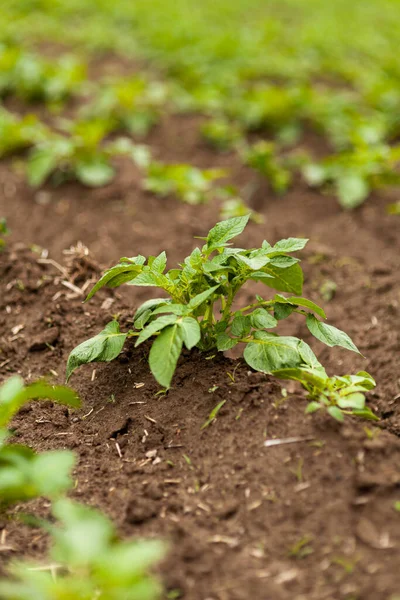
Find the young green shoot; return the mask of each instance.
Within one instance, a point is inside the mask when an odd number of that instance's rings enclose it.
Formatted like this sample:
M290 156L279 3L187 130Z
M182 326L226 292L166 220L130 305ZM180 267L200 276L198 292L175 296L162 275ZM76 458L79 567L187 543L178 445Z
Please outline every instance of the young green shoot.
M196 347L201 351L213 354L229 350L240 344L244 346L243 356L248 365L255 370L287 379L295 379L304 384L311 397L337 419L337 412L369 416L359 396L360 390L374 387L373 379L367 374L330 379L308 344L294 336L281 336L274 332L279 322L294 314L302 315L311 334L329 347L338 346L360 354L356 346L345 332L325 323L326 315L322 308L302 295L303 275L299 262L292 254L304 248L307 239L290 238L279 241L273 246L265 240L259 248L245 249L231 246L230 240L242 233L249 219L246 215L217 223L208 233L201 248L195 248L179 267L166 271L167 259L165 252L147 259L141 255L130 258L122 258L117 265L107 270L88 294L87 301L104 286L115 288L123 284L156 287L162 290L166 296L148 300L137 309L133 319L133 328L125 332L121 332L118 320L111 321L99 334L76 347L69 356L67 367L67 381L79 365L97 361L111 361L119 355L127 338L136 338L136 347L147 341L152 342L149 357L150 369L158 383L166 389L170 387L180 354L184 346L189 350ZM239 309L233 308L237 294L247 282L261 282L267 289L279 292L267 297L256 295L253 302ZM342 389L347 382L358 395L343 399L347 394Z

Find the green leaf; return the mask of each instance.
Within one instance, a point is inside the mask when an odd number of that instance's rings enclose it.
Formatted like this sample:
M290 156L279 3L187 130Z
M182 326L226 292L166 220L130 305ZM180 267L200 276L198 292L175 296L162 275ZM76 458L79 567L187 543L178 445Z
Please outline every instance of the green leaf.
M80 406L80 400L76 393L72 389L62 386L52 386L47 384L43 381L39 381L25 387L22 378L18 376L13 376L4 383L0 388L0 427L7 426L10 420L23 405L30 400L39 399L50 399L62 404L76 408Z
M269 261L271 266L277 267L281 269L286 269L299 262L299 259L297 259L293 257L282 255L277 255L277 256L270 258Z
M274 316L278 321L286 319L286 318L292 314L295 309L294 305L288 304L284 304L280 302L279 303L275 303L274 308Z
M189 314L190 310L187 305L183 304L179 304L169 303L170 304L165 304L155 309L152 313L152 315L155 315L169 313L179 316L183 316Z
M247 363L255 370L270 374L278 370L302 366L303 360L298 348L300 340L294 337L284 336L277 336L259 330L255 335L255 341L247 343L244 353L244 357Z
M156 333L160 332L163 329L169 325L175 324L178 318L176 315L164 315L149 323L140 333L136 341L135 346L136 347L142 343Z
M357 383L363 385L364 389L369 390L370 390L376 387L376 383L372 376L367 372L365 371L360 371L354 376L353 376L353 380Z
M53 506L53 513L63 526L62 528L51 528L52 536L55 543L52 553L55 560L70 567L88 565L105 552L114 535L113 527L106 517L90 508L65 499L60 499Z
M321 322L312 314L307 315L306 323L309 330L316 338L330 347L339 346L357 353L361 354L348 335L335 327Z
M216 291L219 286L220 285L216 285L200 293L195 296L189 301L188 306L190 309L194 309L198 307L206 300Z
M237 345L238 341L232 338L227 334L225 333L221 333L217 335L216 343L218 351L222 351L223 352L228 350L232 348L236 345Z
M207 241L207 249L210 251L225 246L228 241L242 233L248 222L250 215L246 215L241 217L236 217L219 222L210 230L206 239Z
M286 238L288 239L283 239L277 242L269 252L269 253L276 252L288 252L288 253L297 251L301 250L305 247L309 240L305 238Z
M321 373L325 373L325 372L322 366L308 344L300 339L298 347L299 352L303 360L303 363L312 369L317 370Z
M293 297L286 298L287 302L299 306L310 309L311 310L323 318L326 318L326 315L323 309L313 302L305 298L292 296Z
M301 267L297 263L286 269L281 269L268 264L261 270L272 277L262 281L264 284L276 290L291 293L298 294L302 294L303 278L303 273Z
M69 489L72 485L71 473L75 463L75 457L74 453L64 450L60 451L50 451L37 455L33 461L31 474L34 483L40 495L47 497L53 497Z
M243 337L247 335L250 331L251 327L251 321L249 316L245 316L241 314L237 314L232 321L231 328L232 335L239 337Z
M154 298L156 299L151 299L144 302L137 310L134 316L135 328L136 326L136 322L142 315L144 313L148 311L151 313L158 307L164 305L168 306L171 302L171 300L166 298Z
M166 388L169 388L183 344L183 334L182 329L178 324L174 324L165 328L154 341L150 350L149 361L150 368L153 375L159 384Z
M324 376L324 372L322 370L321 372L301 367L295 368L290 368L275 370L273 374L277 377L281 379L288 379L300 382L305 386L309 384L315 387L319 390L324 389L326 381L326 376Z
M349 394L345 396L339 396L337 400L337 405L342 409L346 409L351 408L349 409L363 410L365 407L365 395L359 392L355 393Z
M344 416L341 410L336 406L331 406L327 407L327 412L335 419L340 422L343 422L344 420Z
M363 203L370 193L370 188L367 179L362 175L355 172L349 172L340 176L337 182L336 188L340 204L347 209L353 209Z
M166 276L159 272L146 268L146 270L142 270L132 281L129 281L128 285L141 286L150 286L158 287L165 290L170 293L174 287L173 285Z
M73 350L69 356L67 364L66 374L67 382L75 369L81 365L93 362L110 361L117 357L120 353L126 340L127 334L120 332L119 323L111 320L101 332L94 337L80 344Z
M90 300L98 290L105 286L112 288L117 287L134 279L142 270L142 265L125 263L125 264L120 263L104 272L100 279L90 291L85 300L86 301Z
M374 421L379 421L380 419L378 416L373 413L369 407L365 407L363 410L353 409L352 414L361 418L362 418Z
M94 159L86 162L83 161L78 163L75 169L77 179L82 183L90 187L101 187L111 182L115 175L115 171L114 168L102 159Z
M308 404L305 410L305 414L311 414L322 408L322 406L319 402L313 401L309 403Z
M197 345L201 338L201 332L199 324L195 318L189 317L183 317L179 322L179 326L181 327L183 340L187 349L191 350L190 349Z
M57 155L54 153L53 148L47 148L43 149L36 149L30 156L27 163L27 176L29 185L36 187L42 185L48 177L55 169L57 167L58 159Z
M237 253L233 255L235 259L244 264L250 269L254 271L258 271L268 263L271 261L264 253L264 256L260 255L260 256L249 257L241 253Z
M156 257L150 262L150 259L149 261L149 265L153 271L156 271L160 273L163 273L166 267L167 261L167 259L165 251L163 251Z
M208 427L215 419L217 415L220 410L224 405L226 402L226 400L222 401L216 405L210 413L207 419L203 424L201 428L201 430L202 430Z
M257 329L268 329L276 327L278 323L277 319L273 316L266 310L262 308L258 308L252 312L250 316L252 326Z

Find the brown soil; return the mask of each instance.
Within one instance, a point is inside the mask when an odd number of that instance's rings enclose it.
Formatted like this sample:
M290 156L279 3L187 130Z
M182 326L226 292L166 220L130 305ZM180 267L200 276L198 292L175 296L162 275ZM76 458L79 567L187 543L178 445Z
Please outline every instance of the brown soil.
M235 184L251 192L251 204L266 216L263 226L251 225L242 242L255 247L264 237L271 242L297 234L312 239L302 257L306 278L305 295L327 307L329 322L347 331L367 358L313 344L331 375L367 369L379 383L368 402L382 419L377 427L365 422L347 420L343 427L322 414L304 416L305 397L293 386L250 371L243 362L220 357L210 361L195 351L182 356L170 393L161 397L147 367L147 348L128 348L114 364L82 367L71 381L85 403L75 414L46 402L32 405L14 420L18 439L38 449L73 448L78 457L74 497L105 510L118 524L121 534L162 537L170 542L170 552L161 572L167 587L189 600L351 600L394 600L400 587L399 565L400 525L394 503L400 499L400 382L397 366L400 347L400 243L398 219L384 214L393 192L378 193L356 212L343 213L333 198L309 190L299 182L285 198L277 198L230 154L220 154L208 148L198 135L199 118L170 116L154 129L148 140L156 156L164 160L189 162L202 167L229 166ZM35 191L29 190L9 162L0 164L0 215L7 216L12 233L9 249L0 256L0 382L14 372L29 380L45 375L62 383L68 353L78 343L97 332L117 312L124 325L148 292L140 288L101 293L87 305L63 281L82 287L88 279L96 277L100 268L82 253L63 257L63 250L81 240L103 267L116 262L120 256L167 251L170 266L183 259L195 244L194 235L203 235L218 218L217 204L190 208L169 197L163 201L141 190L139 172L122 160L115 183L96 191L75 184ZM0 552L3 564L13 554L41 555L46 538L11 519L2 523L14 552ZM46 248L67 273L27 250L21 243ZM307 441L265 448L265 439L295 436ZM321 300L321 284L334 280L338 289L330 302ZM227 400L213 425L201 430L210 412L221 400ZM286 324L292 335L308 336L301 319ZM41 514L48 505L39 501L32 507ZM243 291L243 302L255 291Z

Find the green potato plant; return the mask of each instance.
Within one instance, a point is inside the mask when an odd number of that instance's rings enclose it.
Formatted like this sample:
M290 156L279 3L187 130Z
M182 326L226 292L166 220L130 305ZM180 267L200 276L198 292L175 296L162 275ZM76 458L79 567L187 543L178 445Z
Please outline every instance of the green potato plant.
M284 159L277 156L276 151L276 147L272 142L260 141L242 150L242 155L245 163L266 178L270 184L273 191L278 194L283 195L288 189L292 180L292 176L290 170L286 167Z
M201 128L202 135L209 144L221 151L228 151L235 147L241 140L243 135L238 125L223 118L215 118L207 121Z
M284 377L288 369L301 374L310 372L324 381L328 378L324 369L307 343L293 336L281 336L273 332L279 322L294 313L303 315L310 333L317 339L329 346L339 346L358 353L358 349L346 333L324 322L326 316L322 308L302 296L303 274L298 259L290 255L304 248L307 239L291 238L281 240L272 246L265 240L260 248L246 249L231 247L230 240L242 233L249 219L249 215L233 218L217 223L209 232L202 248L195 248L180 267L165 272L167 261L165 252L147 259L141 255L130 258L122 258L117 265L107 270L88 295L87 301L103 286L114 288L123 284L161 288L169 296L149 300L142 304L135 313L132 330L121 332L117 320L111 321L99 334L76 347L70 354L67 365L67 381L79 365L97 361L111 361L119 355L127 338L136 337L136 347L151 338L152 342L149 358L150 370L159 384L169 389L183 345L188 349L195 347L205 352L225 352L240 343L244 345L243 356L248 365L257 371ZM240 309L233 308L238 291L249 281L260 282L276 292L270 299L257 295L254 302Z
M39 121L35 115L30 114L20 118L0 107L0 158L7 156L13 153L20 152L29 148L35 144L44 141L48 135L48 129Z
M56 103L63 101L80 90L82 84L86 77L86 67L80 60L69 54L52 61L44 59L36 54L25 50L16 45L0 44L0 96L15 95L26 101L41 101Z
M49 178L56 184L62 183L67 180L76 180L89 187L96 187L106 185L112 181L116 173L111 159L116 156L128 156L140 166L147 164L149 157L148 152L144 147L133 144L130 140L123 138L104 142L104 139L110 131L111 125L107 120L90 119L74 122L70 128L70 137L52 134L34 147L28 156L27 169L28 182L31 186L36 187L40 186Z
M154 540L119 541L112 523L102 514L91 508L83 506L66 499L59 499L53 505L53 513L57 521L55 525L42 524L50 532L51 546L47 563L38 564L27 561L12 561L7 568L7 578L0 579L0 595L3 600L155 600L161 598L162 588L157 578L151 573L151 569L165 555L165 546L162 542Z
M365 201L373 189L386 185L400 184L400 174L395 170L400 161L400 146L391 147L385 144L370 145L360 142L359 144L338 154L330 156L318 163L310 163L304 166L303 174L308 184L313 187L318 187L330 184L344 209L354 209Z
M159 81L148 81L142 77L135 77L119 79L104 83L97 92L92 102L85 106L82 112L82 116L106 120L112 123L113 130L119 130L126 131L134 135L144 136L159 119L161 106L165 103L167 95L167 88Z
M202 170L193 166L186 164L164 164L160 162L151 162L148 167L144 184L145 189L154 193L162 197L172 194L178 197L183 202L194 205L204 203L208 201L213 192L216 192L213 183L217 180L226 176L226 172L221 169L206 169Z
M71 473L75 460L73 453L66 451L51 451L38 454L27 446L5 443L12 433L8 429L11 419L26 402L40 398L51 399L64 405L76 408L80 406L80 400L74 391L64 386L52 386L41 381L25 386L21 377L13 376L0 387L0 509L4 509L11 504L32 499L39 496L56 497L72 486Z

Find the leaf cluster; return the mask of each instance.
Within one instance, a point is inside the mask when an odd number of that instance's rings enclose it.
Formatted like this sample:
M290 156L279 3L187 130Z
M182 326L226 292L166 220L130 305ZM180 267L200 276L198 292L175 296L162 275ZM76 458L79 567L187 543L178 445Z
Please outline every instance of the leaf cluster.
M284 370L297 369L296 373L311 372L327 379L324 370L312 350L303 340L290 336L281 336L274 332L280 322L294 313L303 315L310 333L318 340L330 347L337 346L356 352L357 348L346 333L324 322L326 315L321 307L302 296L303 273L298 260L292 253L303 249L308 240L297 238L280 239L273 247L265 240L259 248L247 249L231 247L230 240L242 233L249 219L249 215L226 220L216 224L209 232L202 248L195 248L179 267L166 271L167 260L165 252L147 259L141 255L130 258L122 258L118 264L106 271L90 292L87 301L103 286L114 288L124 284L157 287L168 296L149 300L139 307L133 318L133 328L125 333L121 332L117 321L113 321L99 334L76 347L69 356L67 367L67 380L79 365L96 361L111 361L119 355L127 338L136 336L136 347L151 338L152 342L149 358L150 369L158 383L169 389L180 354L184 346L189 350L196 347L203 351L228 351L239 343L244 345L244 360L255 370L270 374L280 373ZM240 309L234 308L235 299L240 289L249 281L260 282L277 293L268 299L257 294L253 303Z
M365 394L376 386L374 379L366 371L361 371L354 375L328 377L323 368L311 369L301 367L293 369L284 369L276 371L274 375L283 379L289 379L300 382L308 393L309 403L306 409L306 413L310 414L322 409L327 411L331 416L340 422L344 421L345 415L351 415L371 420L378 421L379 419L366 404Z
M318 163L311 163L304 166L303 173L308 184L314 187L323 186L328 184L332 187L344 209L352 209L364 202L372 190L383 185L394 185L400 183L400 176L397 170L400 159L400 146L390 146L383 144L367 145L369 144L361 143L349 150L345 150L338 154L332 155Z
M243 158L245 163L266 178L270 184L273 191L278 194L284 194L290 186L292 179L291 171L287 167L284 159L278 156L275 145L271 142L261 141L245 148L242 152Z
M135 144L126 138L121 138L111 141L104 141L110 130L110 122L100 119L86 119L72 123L69 128L69 136L54 133L33 147L29 155L26 168L29 184L34 187L40 186L51 177L53 184L58 184L68 180L74 179L89 187L96 187L105 185L111 182L116 172L111 160L116 156L128 156L141 167L149 161L149 154L146 148Z
M39 121L35 115L27 115L23 117L17 117L0 107L0 158L10 154L22 151L44 140L48 134L47 128Z
M92 101L81 111L84 118L94 118L108 121L111 125L113 131L125 131L136 136L144 136L159 119L161 106L167 101L167 87L158 81L150 81L141 76L117 79L102 83L96 92Z
M55 60L47 60L34 53L25 50L15 44L0 44L0 96L15 95L24 100L32 102L41 101L52 103L58 103L77 93L80 89L87 76L86 66L73 55L65 55Z
M162 588L157 579L150 573L150 569L162 558L165 552L164 544L156 540L119 541L112 523L102 514L91 508L83 506L66 499L60 499L53 504L53 514L57 521L55 525L45 524L51 535L51 544L49 560L50 567L26 561L14 561L7 567L8 577L0 579L0 596L5 600L66 600L91 600L97 598L112 600L155 600L161 597Z
M70 407L78 407L80 403L79 398L71 389L61 386L51 386L41 381L25 386L22 379L18 376L13 376L0 387L0 507L3 508L14 502L25 501L40 496L53 497L59 495L72 486L70 474L75 463L74 455L68 451L53 451L37 454L27 446L5 443L10 434L7 428L12 418L23 405L31 400L43 398L50 399Z
M211 194L215 192L213 184L216 180L220 179L226 176L226 172L221 169L202 169L186 164L167 164L155 161L150 163L146 173L146 177L144 181L144 188L149 191L163 197L173 194L182 201L189 204L199 204L207 202Z

